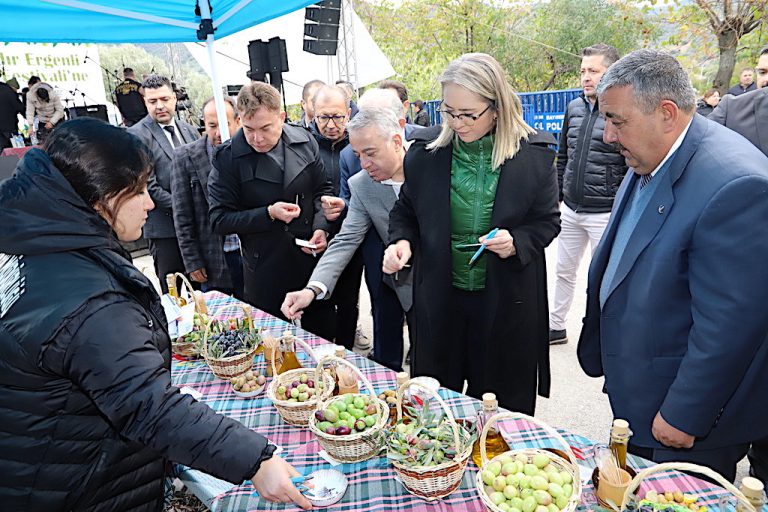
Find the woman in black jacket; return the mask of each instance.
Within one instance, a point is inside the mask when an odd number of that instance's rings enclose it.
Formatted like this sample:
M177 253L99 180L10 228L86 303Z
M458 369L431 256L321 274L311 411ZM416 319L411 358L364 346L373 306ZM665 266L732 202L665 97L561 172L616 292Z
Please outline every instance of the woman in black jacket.
M544 249L559 232L558 190L552 151L536 145L537 133L524 122L520 100L513 92L499 63L488 54L466 54L450 63L441 77L443 125L439 133L431 129L421 130L405 156L405 182L391 214L389 226L390 244L384 255L384 273L404 272L413 255L413 310L416 337L411 352L413 374L435 376L443 386L459 391L467 381L467 394L478 398L485 392L495 392L502 407L533 414L537 393L548 396L550 382L546 277ZM471 258L481 243L486 249L475 261Z
M171 384L169 338L160 299L149 281L134 266L118 242L137 240L152 204L146 189L152 160L139 140L126 131L86 117L62 124L51 134L42 150L31 149L10 179L0 183L0 332L0 501L4 510L45 511L70 510L157 511L162 509L163 483L168 460L186 464L238 484L249 478L266 499L311 506L289 479L298 472L276 455L264 437L183 394Z

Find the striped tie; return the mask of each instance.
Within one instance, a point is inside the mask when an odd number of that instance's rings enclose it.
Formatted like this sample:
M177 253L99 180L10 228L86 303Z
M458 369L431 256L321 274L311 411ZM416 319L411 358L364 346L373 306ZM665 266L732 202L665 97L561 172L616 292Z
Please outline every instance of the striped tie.
M650 182L652 178L652 174L648 174L644 175L640 175L640 189L643 189Z

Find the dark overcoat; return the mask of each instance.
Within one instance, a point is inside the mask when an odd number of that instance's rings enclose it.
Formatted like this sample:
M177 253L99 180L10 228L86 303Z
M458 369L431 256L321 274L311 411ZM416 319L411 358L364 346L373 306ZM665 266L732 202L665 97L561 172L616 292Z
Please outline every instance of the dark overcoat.
M475 386L496 393L501 406L531 413L536 395L548 396L550 384L549 362L547 289L544 251L560 230L557 177L553 167L554 151L522 141L518 155L502 164L491 220L493 226L509 230L514 240L517 254L504 260L493 253L487 254L487 281L484 296L486 314L476 322L477 343L474 348L485 361L485 381ZM432 152L426 149L427 139L435 136L435 130L423 130L407 152L405 163L406 180L390 218L390 244L402 239L409 240L414 251L414 305L416 333L412 356L414 374L440 376L450 359L462 356L441 351L441 340L449 335L451 322L447 315L452 294L450 197L452 144Z

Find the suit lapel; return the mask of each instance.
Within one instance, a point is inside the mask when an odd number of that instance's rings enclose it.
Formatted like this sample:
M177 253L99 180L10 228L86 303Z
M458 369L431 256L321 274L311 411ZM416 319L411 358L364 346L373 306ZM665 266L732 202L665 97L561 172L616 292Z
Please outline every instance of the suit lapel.
M756 125L757 137L759 144L758 148L768 156L768 87L760 94L759 94L754 103L754 121Z
M173 148L164 131L157 122L148 117L149 130L152 136L160 146L163 150L167 157L172 161L173 155Z
M285 157L285 182L285 189L289 188L291 183L301 174L310 162L306 159L304 155L296 151L289 142L290 141L284 139Z
M205 196L208 197L207 188L207 181L209 173L210 173L211 165L207 150L208 141L207 137L203 137L192 143L190 155L190 159L195 168L195 172L196 172Z

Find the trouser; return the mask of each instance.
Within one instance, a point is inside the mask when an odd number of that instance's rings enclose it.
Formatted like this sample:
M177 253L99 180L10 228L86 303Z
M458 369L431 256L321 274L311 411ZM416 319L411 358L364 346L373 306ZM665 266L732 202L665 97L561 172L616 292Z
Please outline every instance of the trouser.
M362 244L362 252L365 269L366 284L370 295L373 323L373 360L397 372L402 371L403 353L404 349L403 324L405 314L396 292L383 282L382 264L385 247L375 230L370 230ZM414 333L409 320L409 332L413 340Z
M155 271L161 286L162 293L168 293L166 278L166 274L178 272L184 273L184 266L177 239L178 238L148 238L149 251L153 259Z
M768 438L763 438L763 439L753 442L748 454L749 461L751 466L750 474L762 481L768 487Z
M0 131L0 150L12 147L11 139L14 133L10 132L4 132Z
M658 463L667 462L688 462L708 467L721 475L732 483L736 476L737 463L746 455L749 448L749 443L744 443L713 449L696 449L696 445L691 449L678 449L670 448L656 449L636 446L630 443L628 449L630 453ZM709 479L696 473L694 476L707 480Z
M610 213L576 213L564 203L561 203L561 229L558 239L555 292L553 305L550 315L550 330L564 330L566 326L566 317L572 303L576 280L576 276L580 261L588 242L593 254L601 238L610 217Z
M354 345L359 314L359 309L358 305L361 281L363 270L363 262L360 249L353 256L341 274L334 289L332 296L328 301L335 307L335 324L334 337L336 344L342 345L346 348L351 350Z

